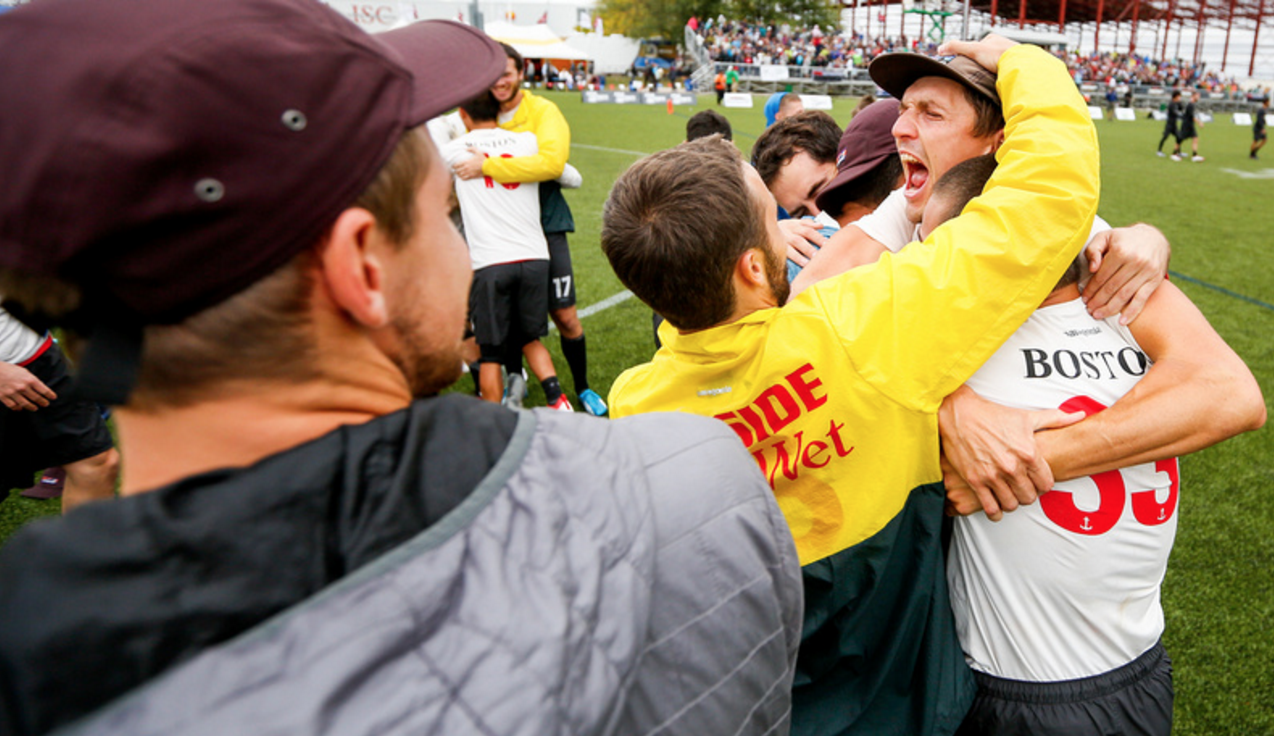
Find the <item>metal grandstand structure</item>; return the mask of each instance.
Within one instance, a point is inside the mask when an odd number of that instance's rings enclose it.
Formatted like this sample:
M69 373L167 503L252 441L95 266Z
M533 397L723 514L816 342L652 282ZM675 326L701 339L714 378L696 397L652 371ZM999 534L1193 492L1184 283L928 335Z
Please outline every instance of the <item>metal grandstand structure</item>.
M1225 39L1219 68L1225 72L1230 55L1232 38L1238 43L1251 45L1250 50L1235 46L1235 51L1246 57L1246 73L1251 77L1260 61L1267 67L1274 57L1274 0L969 0L967 4L931 0L917 6L960 13L971 10L988 18L990 27L1005 26L1056 30L1065 33L1092 33L1093 48L1102 48L1101 33L1116 34L1115 48L1161 59L1184 58L1197 65L1202 59L1205 34L1215 40L1220 33ZM901 4L905 8L913 7L910 0L841 0L846 8L873 8ZM1182 38L1192 38L1194 42L1181 49ZM1154 39L1149 45L1144 42L1148 34ZM1237 64L1230 72L1242 72Z

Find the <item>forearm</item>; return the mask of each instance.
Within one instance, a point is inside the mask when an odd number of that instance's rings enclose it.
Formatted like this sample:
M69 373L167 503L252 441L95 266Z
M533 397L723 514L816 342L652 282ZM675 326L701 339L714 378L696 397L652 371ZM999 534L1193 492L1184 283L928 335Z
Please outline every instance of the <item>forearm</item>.
M1111 469L1188 454L1264 424L1266 411L1260 387L1240 357L1220 338L1193 304L1172 283L1165 283L1153 294L1143 315L1129 327L1135 339L1154 363L1135 386L1109 408L1069 428L1036 434L1038 445L1058 479L1068 479Z
M482 173L500 183L523 183L553 181L562 175L566 162L566 156L542 149L538 154L531 156L508 158L488 158L483 162Z
M1262 425L1265 419L1265 407L1259 388L1244 367L1241 373L1224 366L1202 370L1195 367L1161 364L1153 366L1133 390L1107 409L1071 427L1040 432L1036 435L1038 448L1049 464L1056 480L1066 480L1133 465L1186 455Z
M483 163L483 174L501 183L524 182L540 182L554 180L561 176L569 157L571 134L569 126L558 108L550 102L528 98L522 104L534 106L528 114L530 123L526 129L537 137L538 152L532 156L509 158L490 158Z

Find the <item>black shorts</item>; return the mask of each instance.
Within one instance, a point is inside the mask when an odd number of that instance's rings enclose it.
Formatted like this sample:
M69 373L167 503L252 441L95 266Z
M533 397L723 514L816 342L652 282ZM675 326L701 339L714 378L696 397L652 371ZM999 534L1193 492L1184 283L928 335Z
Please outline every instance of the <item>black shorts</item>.
M486 362L503 362L506 344L512 339L518 342L517 349L547 334L548 288L549 262L541 259L489 266L475 271L470 296L470 315L476 340L481 350L481 361Z
M974 672L978 690L975 700L956 736L977 736L983 734L1006 736L1069 736L1073 734L1119 734L1127 736L1170 736L1173 715L1173 691L1171 661L1160 642L1132 662L1104 674L1075 680L1039 683L1004 679Z
M1254 138L1254 142L1259 141L1263 141L1267 139L1267 133L1263 130L1253 134Z
M549 301L548 308L551 312L576 305L576 292L570 250L566 233L546 233L550 260L549 286L548 297Z
M55 343L25 367L59 396L47 406L36 411L14 411L0 406L0 472L5 488L25 487L31 484L34 473L47 468L69 464L98 455L111 449L114 443L102 414L102 408L94 402L72 399L73 378L70 374L68 361Z
M1178 135L1178 140L1181 142L1198 136L1197 130L1193 126L1189 127L1183 127Z

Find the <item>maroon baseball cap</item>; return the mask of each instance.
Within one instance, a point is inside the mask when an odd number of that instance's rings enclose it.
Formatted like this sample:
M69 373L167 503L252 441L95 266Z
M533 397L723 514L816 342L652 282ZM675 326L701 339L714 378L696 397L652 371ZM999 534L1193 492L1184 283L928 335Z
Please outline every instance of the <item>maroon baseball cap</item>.
M248 287L312 244L370 184L405 132L488 88L506 68L502 47L478 30L450 21L427 21L373 36L316 0L40 0L0 16L0 103L5 111L0 148L0 266L59 277L84 287L87 310L107 304L114 321L134 326L177 322Z
M860 110L852 119L842 135L837 154L837 175L817 194L816 203L820 210L827 209L836 191L870 171L885 160L888 156L897 154L896 142L892 134L892 128L899 116L899 104L895 98L877 101Z
M950 79L966 86L991 100L997 107L1001 104L996 85L997 76L968 57L960 55L941 57L931 57L909 52L883 54L869 64L869 73L873 81L892 96L900 100L908 87L921 77L934 76Z

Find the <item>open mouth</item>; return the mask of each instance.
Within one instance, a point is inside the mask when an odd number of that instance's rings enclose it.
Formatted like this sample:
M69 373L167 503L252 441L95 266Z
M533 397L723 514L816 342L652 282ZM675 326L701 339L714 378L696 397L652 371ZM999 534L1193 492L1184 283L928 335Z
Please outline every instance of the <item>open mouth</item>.
M904 195L909 198L913 198L921 192L929 180L929 170L926 165L913 155L901 152L900 156L904 171L905 178L904 187Z

